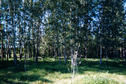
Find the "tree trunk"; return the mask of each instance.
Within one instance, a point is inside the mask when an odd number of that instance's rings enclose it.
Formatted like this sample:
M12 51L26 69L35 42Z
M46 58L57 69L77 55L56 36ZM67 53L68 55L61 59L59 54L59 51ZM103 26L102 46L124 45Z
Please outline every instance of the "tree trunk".
M22 42L21 33L19 37L20 37L19 47L21 49L19 50L20 60L22 59ZM20 31L20 30L19 29L19 31Z
M15 36L16 38L15 32L14 21L13 17L14 19L13 15L14 17L14 13L12 12L14 12L14 8L13 1L11 0L9 0L10 9L11 19L12 23L12 27L13 31L12 29L13 33L13 38L14 36L13 41L13 54L14 60L14 64L17 64L17 59L15 47Z
M33 61L36 56L35 46L35 42L33 40Z
M71 61L72 73L72 78L74 78L76 73L77 73L77 62L78 50L74 50L74 52L72 48L71 50Z
M7 49L7 62L9 58L9 37L6 38L8 38Z
M106 60L108 60L108 51L107 47L105 51L106 55Z
M73 79L75 74L74 63L74 58L73 53L73 49L71 47L71 69L72 73L72 77Z
M126 49L124 49L125 60L126 62Z
M20 44L20 54L19 52L20 56L20 60L22 60L22 46Z
M25 55L24 64L24 70L26 73L26 53L25 51Z
M32 36L33 40L32 38L33 51L33 60L35 60L36 55L36 51L35 47L36 49L35 44L35 36L34 32L33 23L32 24Z
M65 65L67 63L67 59L66 52L66 47L64 45L64 57Z
M4 55L3 44L3 30L1 31L2 35L2 40L1 51L2 56L1 57L2 62L3 60Z
M38 46L38 42L37 44L37 51L36 58L36 62L38 62L39 51Z
M87 58L87 47L85 45L85 61Z
M100 64L102 64L102 46L100 44Z

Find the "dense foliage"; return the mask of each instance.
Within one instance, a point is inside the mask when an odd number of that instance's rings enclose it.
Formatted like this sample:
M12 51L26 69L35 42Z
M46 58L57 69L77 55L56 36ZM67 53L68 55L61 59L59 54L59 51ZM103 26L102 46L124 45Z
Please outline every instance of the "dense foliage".
M44 58L45 57L50 57L59 58L59 62L63 56L66 63L68 57L69 58L72 57L74 61L74 57L83 58L83 57L88 58L86 57L98 58L102 59L103 57L110 58L126 58L126 25L125 4L125 0L2 0L1 3L1 24L3 24L3 30L1 26L1 40L0 38L1 43L0 48L1 46L1 59L7 60L12 57L14 58L15 65L18 57L21 60L24 56L25 60L28 58L32 58L37 61L40 57ZM103 61L101 60L100 64Z

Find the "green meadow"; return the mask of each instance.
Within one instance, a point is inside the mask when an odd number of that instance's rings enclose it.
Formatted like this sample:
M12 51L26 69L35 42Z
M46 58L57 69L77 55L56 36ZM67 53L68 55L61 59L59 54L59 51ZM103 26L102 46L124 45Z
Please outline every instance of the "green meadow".
M80 64L78 64L78 70L74 78L71 78L72 73L71 75L70 61L67 61L67 64L64 63L64 61L58 62L60 61L57 61L52 58L48 58L37 63L33 62L34 61L28 60L26 63L26 65L24 65L24 61L20 61L16 66L13 64L13 61L7 61L1 62L0 68L0 84L126 84L126 62L121 60L113 60L109 59L107 62L104 58L101 66L99 63L99 59L92 59L82 60ZM24 71L24 67L26 67L26 71Z

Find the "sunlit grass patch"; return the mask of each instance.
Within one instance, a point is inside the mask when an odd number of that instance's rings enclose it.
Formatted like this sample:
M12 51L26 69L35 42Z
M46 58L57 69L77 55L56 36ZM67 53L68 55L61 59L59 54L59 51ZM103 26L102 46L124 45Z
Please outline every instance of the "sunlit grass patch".
M87 75L77 81L74 82L74 84L122 84L120 82L113 79L109 77L102 76L96 75L91 75L89 76Z
M99 59L92 59L82 60L82 64L78 65L78 71L74 79L71 79L70 64L69 60L67 64L65 64L63 60L61 62L57 61L54 61L53 57L52 59L50 59L48 58L43 61L36 63L33 61L28 60L26 64L26 71L24 71L24 61L20 61L17 66L14 65L12 61L6 62L8 61L3 62L3 66L1 63L0 76L0 84L72 84L70 83L75 84L121 84L126 83L126 66L125 68L126 63L124 62L120 63L120 61L116 61L115 63L115 60L109 59L109 61L105 61L103 58L103 63L101 66L99 63Z
M121 80L120 75L113 74L107 73L101 73L95 72L97 73L93 72L87 72L84 74L78 74L74 77L76 78L70 79L72 78L63 79L55 81L55 83L53 84L125 84L124 79ZM126 76L121 76L124 77Z

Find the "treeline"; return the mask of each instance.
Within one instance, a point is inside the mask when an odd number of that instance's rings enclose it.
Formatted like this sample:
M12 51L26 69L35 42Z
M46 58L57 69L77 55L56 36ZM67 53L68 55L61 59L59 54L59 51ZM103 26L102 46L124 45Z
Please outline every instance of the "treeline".
M3 29L1 26L1 40L0 38L1 44L1 59L4 60L9 60L9 58L14 58L14 62L16 63L18 58L21 60L23 57L26 58L32 58L37 62L39 58L40 57L44 58L45 57L50 57L59 58L60 61L63 57L65 62L66 62L68 58L72 58L76 57L81 58L89 58L87 57L96 58L100 58L101 60L100 64L102 62L102 57L109 58L121 58L126 59L126 19L125 0L2 0L1 3L1 22L3 25Z

